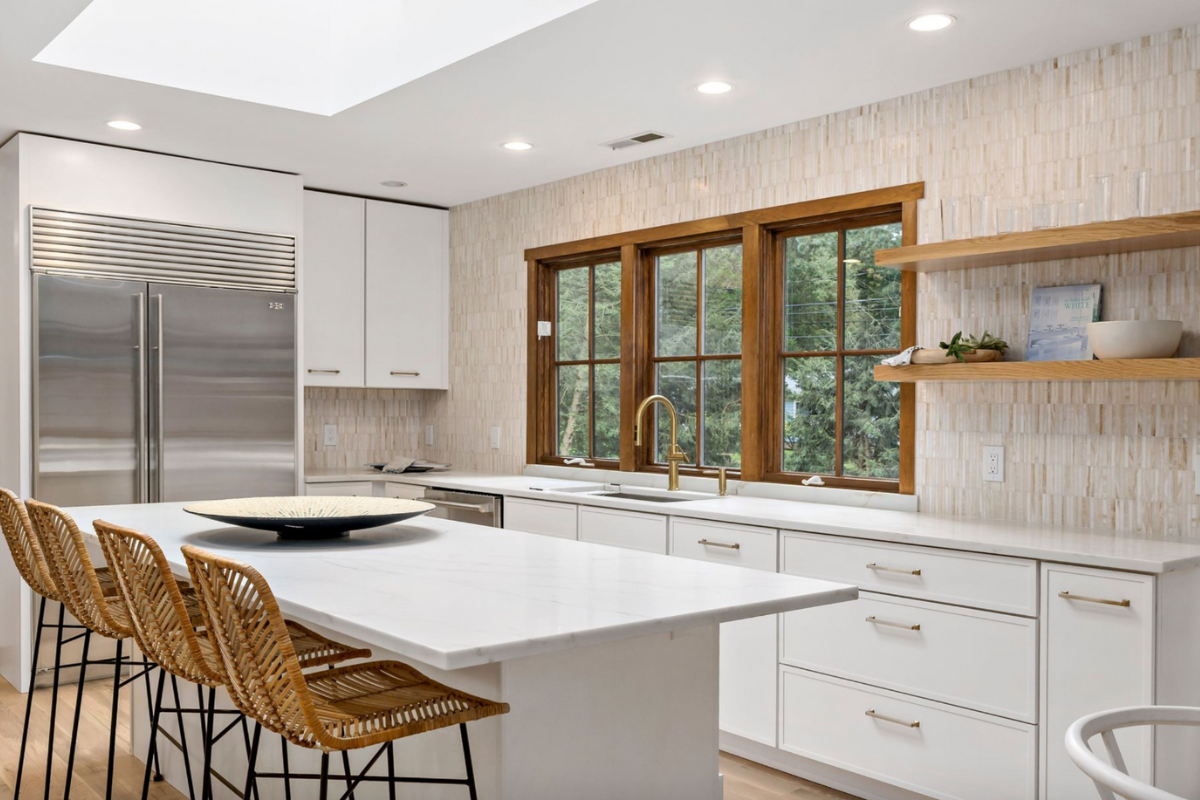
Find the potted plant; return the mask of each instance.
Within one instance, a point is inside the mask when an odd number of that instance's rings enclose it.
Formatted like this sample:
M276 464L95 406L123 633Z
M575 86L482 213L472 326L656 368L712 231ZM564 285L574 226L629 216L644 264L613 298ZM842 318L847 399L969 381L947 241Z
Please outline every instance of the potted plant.
M913 352L912 364L937 364L974 363L1000 360L1009 345L1005 341L985 331L981 338L970 335L965 337L962 331L955 333L948 342L940 342L940 352L932 349L923 349Z

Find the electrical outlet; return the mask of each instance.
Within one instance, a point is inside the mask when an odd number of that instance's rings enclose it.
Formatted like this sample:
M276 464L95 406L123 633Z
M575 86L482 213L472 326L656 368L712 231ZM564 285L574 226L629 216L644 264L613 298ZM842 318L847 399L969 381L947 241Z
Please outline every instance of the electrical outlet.
M433 425L425 425L425 446L433 446L435 443L435 431Z
M984 446L983 451L983 480L989 482L1005 482L1005 455L1003 446Z
M491 449L501 449L501 428L498 426L492 426L490 429L490 443Z
M323 442L324 446L337 446L338 442L338 430L336 424L325 424L324 429Z

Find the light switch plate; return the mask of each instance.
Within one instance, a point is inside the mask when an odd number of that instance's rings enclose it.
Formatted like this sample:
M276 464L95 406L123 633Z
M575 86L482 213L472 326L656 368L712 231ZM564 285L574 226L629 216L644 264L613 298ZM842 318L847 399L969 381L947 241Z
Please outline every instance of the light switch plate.
M425 425L425 446L433 446L435 442L435 431L433 425Z
M552 322L550 321L539 320L537 323L537 334L539 338L551 336L552 334Z
M491 449L500 449L501 445L501 428L498 426L491 426L490 431L490 443Z
M983 480L987 482L1005 482L1005 454L1003 446L984 446L983 451L983 462L982 466Z
M324 424L323 439L323 444L326 446L337 446L338 442L338 432L336 424Z

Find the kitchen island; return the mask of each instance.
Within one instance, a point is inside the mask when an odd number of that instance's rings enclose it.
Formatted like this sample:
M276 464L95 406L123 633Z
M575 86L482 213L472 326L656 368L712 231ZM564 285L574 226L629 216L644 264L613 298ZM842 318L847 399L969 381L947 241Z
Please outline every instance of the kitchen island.
M373 647L376 658L397 658L454 687L512 705L511 714L470 725L481 798L513 800L719 799L717 697L719 623L853 600L858 590L852 586L428 518L357 532L344 539L307 542L277 540L274 534L227 526L187 514L180 503L69 508L92 544L91 522L99 519L144 531L159 541L177 575L187 576L179 547L190 544L252 564L269 581L284 614L331 635ZM462 777L462 763L454 729L397 742L398 774ZM245 761L239 742L223 741L213 760L218 769L236 779ZM177 752L164 751L164 769L173 784L186 787ZM136 707L133 716L135 753L145 753L145 708ZM461 787L426 786L420 796L434 800L462 797ZM292 769L308 772L315 753L290 750ZM278 743L265 744L259 769L274 769L278 763ZM265 780L260 788L263 798L284 797L282 784ZM380 786L355 790L359 800L386 796Z

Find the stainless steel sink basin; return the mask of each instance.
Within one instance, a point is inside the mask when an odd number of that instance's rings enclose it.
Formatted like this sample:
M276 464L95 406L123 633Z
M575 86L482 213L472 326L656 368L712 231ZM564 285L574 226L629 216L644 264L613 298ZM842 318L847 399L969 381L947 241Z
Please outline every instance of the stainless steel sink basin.
M621 492L589 492L587 495L597 497L605 497L624 500L631 500L656 503L668 503L694 501L700 498L690 496L680 497L675 497L662 495Z

